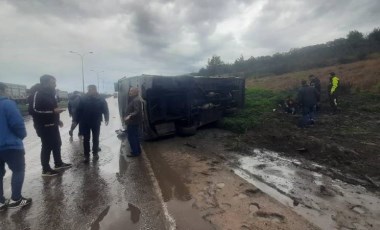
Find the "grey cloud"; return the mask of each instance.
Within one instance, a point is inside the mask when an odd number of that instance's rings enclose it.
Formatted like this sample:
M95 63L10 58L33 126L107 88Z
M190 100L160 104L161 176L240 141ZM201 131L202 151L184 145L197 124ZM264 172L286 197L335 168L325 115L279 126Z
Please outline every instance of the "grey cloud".
M94 51L94 55L85 58L85 72L88 82L94 81L94 73L90 69L105 70L107 78L111 81L124 76L138 75L142 73L167 74L178 74L195 71L204 66L212 55L220 55L224 61L232 61L242 54L246 57L264 55L288 50L292 48L324 42L347 35L348 30L355 29L364 32L378 26L380 9L378 0L347 1L315 0L306 1L290 0L231 0L227 1L217 0L157 0L153 1L143 0L32 0L0 0L0 14L1 23L0 28L1 49L0 58L0 77L9 76L18 83L30 81L27 76L39 76L45 73L55 74L61 77L59 83L68 89L74 85L79 87L81 71L79 57L69 54L68 50L74 50L79 52ZM227 20L237 18L252 6L259 7L262 3L263 7L248 23L248 28L235 28L230 32L220 33L222 23ZM241 29L239 35L233 34L234 29Z
M339 37L343 37L351 30L360 30L360 28L368 29L373 29L380 20L380 14L376 13L380 11L380 2L368 0L363 1L345 0L330 1L327 0L312 1L268 1L262 10L260 15L256 20L251 23L251 28L242 38L253 46L263 48L267 48L270 54L276 52L282 52L294 48L325 42ZM369 26L367 28L363 25Z
M104 16L116 13L120 11L120 7L115 7L118 1L114 0L97 0L95 5L94 1L88 0L83 0L79 1L75 0L4 0L9 4L13 5L20 13L25 14L33 15L50 16L58 17L70 21L77 20L81 18L103 17Z

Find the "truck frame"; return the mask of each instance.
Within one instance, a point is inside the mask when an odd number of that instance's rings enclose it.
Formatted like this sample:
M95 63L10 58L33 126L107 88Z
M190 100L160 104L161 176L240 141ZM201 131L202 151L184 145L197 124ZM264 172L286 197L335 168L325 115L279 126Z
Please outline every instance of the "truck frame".
M143 100L143 117L142 132L144 140L149 140L177 133L181 135L194 135L198 127L218 121L224 114L233 112L244 106L245 86L245 79L233 77L216 77L171 76L141 75L139 76L120 79L115 85L115 89L118 93L119 112L121 120L127 115L127 106L130 100L129 95L129 89L136 86L139 90L139 95Z

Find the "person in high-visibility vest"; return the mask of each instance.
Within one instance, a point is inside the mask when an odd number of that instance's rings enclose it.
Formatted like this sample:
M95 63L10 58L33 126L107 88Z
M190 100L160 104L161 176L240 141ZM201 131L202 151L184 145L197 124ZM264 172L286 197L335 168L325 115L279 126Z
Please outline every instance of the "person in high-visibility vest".
M331 72L330 75L330 80L328 88L328 94L330 103L333 113L336 113L338 109L338 92L340 79L338 78L334 72Z

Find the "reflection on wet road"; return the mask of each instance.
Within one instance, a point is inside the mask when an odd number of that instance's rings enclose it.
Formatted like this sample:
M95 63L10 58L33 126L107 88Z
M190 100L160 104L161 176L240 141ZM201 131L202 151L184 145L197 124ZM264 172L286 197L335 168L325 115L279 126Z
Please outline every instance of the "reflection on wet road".
M115 131L121 127L117 107L117 101L111 97L108 101L110 112L110 126L101 126L100 146L102 150L99 154L100 158L98 162L92 162L88 165L82 164L82 147L80 141L75 134L71 142L68 133L69 127L71 122L67 112L63 113L61 118L65 125L61 130L62 144L62 156L64 161L73 163L73 168L65 170L57 177L46 178L41 176L40 153L40 140L35 134L32 122L28 117L26 123L28 135L24 142L26 150L26 174L23 192L25 196L33 198L33 205L17 210L9 210L0 213L0 229L36 229L40 230L83 229L165 229L165 223L161 205L152 186L148 171L142 158L128 158L125 154L129 151L126 140L117 138ZM10 174L8 170L4 180L5 196L10 197Z

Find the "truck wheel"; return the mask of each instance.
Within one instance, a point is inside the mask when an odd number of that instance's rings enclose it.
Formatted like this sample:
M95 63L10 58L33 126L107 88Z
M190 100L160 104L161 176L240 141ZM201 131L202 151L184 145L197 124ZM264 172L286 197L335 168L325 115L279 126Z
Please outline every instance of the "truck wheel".
M178 126L177 129L177 133L182 136L191 136L196 134L197 127L194 125L192 126L185 127L183 126Z

